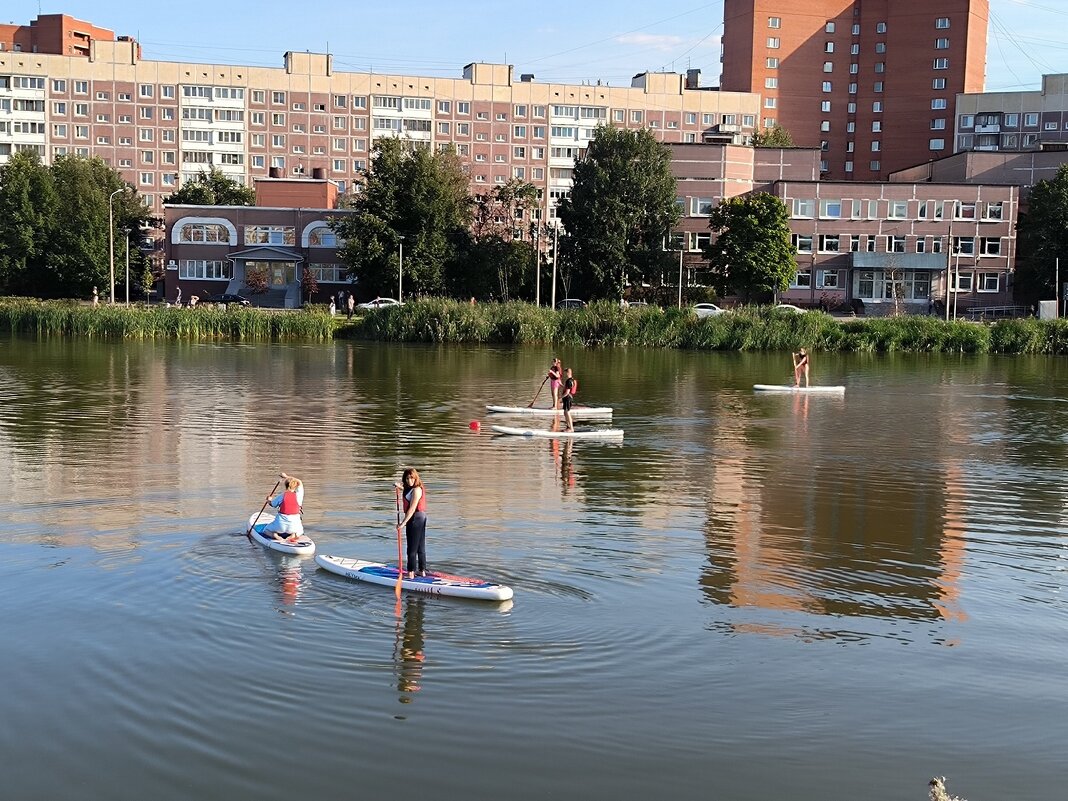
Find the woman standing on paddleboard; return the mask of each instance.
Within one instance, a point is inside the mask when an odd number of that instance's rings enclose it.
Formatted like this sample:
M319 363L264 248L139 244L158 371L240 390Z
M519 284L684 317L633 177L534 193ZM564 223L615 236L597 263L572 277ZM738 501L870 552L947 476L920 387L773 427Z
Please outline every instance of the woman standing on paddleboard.
M399 538L401 529L405 529L407 548L406 568L408 578L414 578L417 570L420 576L427 575L425 546L426 536L426 497L424 487L417 470L409 467L403 471L401 482L394 485L403 492L404 516L398 526L397 532Z
M301 515L304 493L303 483L297 478L289 476L283 472L279 477L285 482L283 491L272 498L267 499L270 506L278 509L278 514L264 529L263 534L272 535L276 541L297 540L304 534Z
M801 387L800 381L803 373L804 376L806 389L809 385L809 357L805 348L801 347L797 353L792 354L794 369L795 387Z
M554 358L549 369L547 376L549 380L550 389L552 400L552 408L556 409L560 408L560 392L562 377L562 372L561 363L559 358Z

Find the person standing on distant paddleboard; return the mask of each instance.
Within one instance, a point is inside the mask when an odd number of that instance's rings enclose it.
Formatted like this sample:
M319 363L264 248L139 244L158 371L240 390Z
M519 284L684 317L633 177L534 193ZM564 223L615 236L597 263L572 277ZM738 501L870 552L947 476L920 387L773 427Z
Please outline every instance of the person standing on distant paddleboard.
M394 485L403 492L403 502L404 516L397 528L398 538L403 527L405 531L407 547L406 569L408 578L414 578L417 570L420 576L427 576L425 547L426 535L426 496L423 484L416 469L410 467L403 470L401 482Z
M303 482L282 472L279 477L285 482L283 491L272 498L268 497L268 504L277 509L278 513L273 520L266 525L263 534L272 535L275 541L295 541L300 539L304 533L301 516L304 493Z
M803 346L797 353L792 353L792 357L794 368L795 387L801 387L800 380L803 373L804 376L806 389L809 385L809 357L806 350Z
M563 383L563 393L561 401L567 430L573 432L574 428L573 421L571 413L573 401L573 396L577 393L578 385L577 379L574 378L572 368L568 367L565 372L566 377Z
M561 363L559 358L554 358L552 362L547 375L549 383L552 400L552 409L560 409L560 391L562 380L562 370Z

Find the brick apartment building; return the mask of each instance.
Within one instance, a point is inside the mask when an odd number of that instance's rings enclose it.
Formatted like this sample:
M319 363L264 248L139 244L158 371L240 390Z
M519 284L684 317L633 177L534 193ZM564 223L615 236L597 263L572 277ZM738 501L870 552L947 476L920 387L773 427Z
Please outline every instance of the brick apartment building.
M789 289L781 294L781 301L830 308L860 300L868 314L880 314L896 304L908 311L925 313L937 302L955 299L958 312L1012 304L1011 279L1015 250L1015 225L1019 204L1019 189L1013 185L976 184L963 177L954 182L930 182L926 176L902 176L895 182L819 181L820 149L673 145L673 170L677 176L683 217L679 226L690 281L705 262L700 251L710 242L707 214L721 199L756 191L773 193L787 205L798 269Z
M91 23L60 14L40 15L27 25L0 24L0 51L31 53L47 53L72 56L89 57L91 53L91 46L94 41L115 41L116 37L113 31L95 26Z
M1036 91L994 92L983 92L958 95L956 99L955 151L1035 151L1044 148L1068 149L1068 74L1048 74L1043 76L1041 89Z
M791 132L795 145L821 148L821 174L829 179L880 180L895 170L952 153L956 95L983 91L988 19L988 0L807 0L725 0L721 89L762 94L761 128L780 124Z
M46 161L65 153L99 156L116 168L159 212L162 198L174 191L182 180L212 166L246 183L280 169L284 175L311 175L319 169L345 192L359 180L377 138L399 136L434 147L454 146L469 171L472 191L479 194L516 178L533 183L544 192L539 216L552 217L556 202L569 191L575 156L582 154L598 124L650 129L664 142L745 141L757 129L758 95L699 88L696 73L641 73L627 86L538 83L531 74L516 78L510 65L471 63L455 79L337 71L330 55L289 52L278 68L142 60L137 42L63 16L60 24L43 17L5 36L12 41L0 53L0 164L18 150L32 149ZM37 53L28 48L26 36L56 25L67 32L34 39Z

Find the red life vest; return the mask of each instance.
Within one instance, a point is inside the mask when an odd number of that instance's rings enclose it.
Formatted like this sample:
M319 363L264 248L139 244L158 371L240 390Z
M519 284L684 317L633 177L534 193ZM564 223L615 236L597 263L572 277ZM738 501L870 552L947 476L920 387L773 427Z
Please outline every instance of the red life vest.
M417 511L425 513L426 511L426 492L425 487L421 487L422 491L417 507ZM409 497L411 493L411 489L409 493L405 493L403 501L405 514L407 513L410 507L410 502Z
M281 514L292 515L296 515L300 514L300 506L295 493L291 491L285 491L282 496L282 500L278 508Z
M565 391L572 397L578 394L578 382L577 378L572 377L565 380L564 385Z

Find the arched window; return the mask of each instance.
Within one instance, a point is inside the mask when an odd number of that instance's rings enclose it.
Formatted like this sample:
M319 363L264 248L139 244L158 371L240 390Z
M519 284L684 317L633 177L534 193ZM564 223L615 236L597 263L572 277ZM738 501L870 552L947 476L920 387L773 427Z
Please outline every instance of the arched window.
M308 247L321 247L334 248L339 246L339 241L337 235L332 229L325 225L321 225L311 229L308 234Z
M224 217L197 217L192 216L179 219L171 228L171 244L222 244L237 245L237 230L235 225Z

